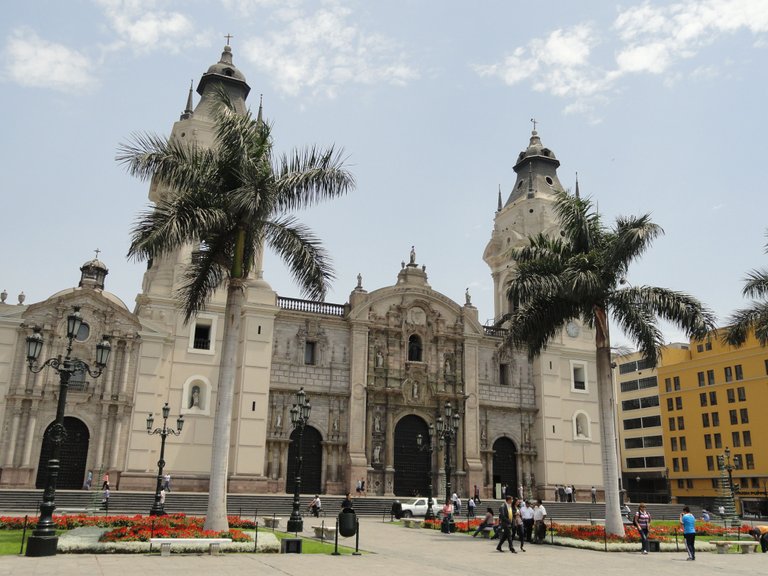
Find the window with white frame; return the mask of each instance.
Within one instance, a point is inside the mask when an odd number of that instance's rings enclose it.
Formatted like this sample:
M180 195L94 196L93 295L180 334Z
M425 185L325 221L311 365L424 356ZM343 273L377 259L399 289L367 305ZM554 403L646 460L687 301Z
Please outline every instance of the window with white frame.
M577 392L587 392L587 365L585 362L575 361L570 361L571 373L571 390Z
M215 350L217 316L210 314L200 314L190 326L189 344L188 351L198 353L213 354Z

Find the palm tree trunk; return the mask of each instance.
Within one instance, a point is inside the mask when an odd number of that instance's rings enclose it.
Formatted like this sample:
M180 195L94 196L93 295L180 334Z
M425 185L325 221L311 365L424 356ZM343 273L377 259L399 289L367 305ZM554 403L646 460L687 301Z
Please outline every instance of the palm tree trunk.
M233 403L237 363L237 354L241 328L241 314L244 301L243 280L239 278L230 278L227 287L227 296L225 308L225 320L217 392L217 401L214 422L208 504L204 530L225 531L229 529L226 504L228 471Z
M600 416L603 475L605 498L605 527L606 533L621 536L625 535L624 527L620 509L619 494L617 441L615 424L613 400L614 396L611 362L611 353L608 321L606 311L602 308L595 308L596 342L596 362Z

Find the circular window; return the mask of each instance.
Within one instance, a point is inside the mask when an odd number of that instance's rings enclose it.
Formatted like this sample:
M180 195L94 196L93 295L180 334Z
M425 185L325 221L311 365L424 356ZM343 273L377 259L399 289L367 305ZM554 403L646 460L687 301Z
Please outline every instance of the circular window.
M89 337L90 333L90 327L86 322L82 322L78 331L76 335L75 339L80 342L86 341Z
M529 209L529 213L533 213L535 211L533 209Z
M553 179L549 176L548 175L545 179L546 183L550 186L554 185L553 184Z

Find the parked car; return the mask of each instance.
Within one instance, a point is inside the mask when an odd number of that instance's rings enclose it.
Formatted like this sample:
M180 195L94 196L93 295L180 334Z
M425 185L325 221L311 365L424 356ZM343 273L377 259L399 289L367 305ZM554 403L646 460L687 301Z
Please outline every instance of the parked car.
M402 508L402 516L406 518L421 516L425 516L428 508L428 498L417 498L409 502L405 502L401 504ZM432 502L432 509L434 514L437 514L436 500L433 497Z

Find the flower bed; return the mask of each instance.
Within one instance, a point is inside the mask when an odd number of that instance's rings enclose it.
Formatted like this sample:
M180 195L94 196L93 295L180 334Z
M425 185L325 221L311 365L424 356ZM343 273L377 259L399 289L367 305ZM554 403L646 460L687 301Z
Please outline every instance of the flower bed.
M189 517L182 514L154 517L148 517L138 516L128 525L118 527L104 533L100 538L99 542L130 542L134 541L147 542L153 537L168 538L230 538L235 542L247 542L252 541L251 537L245 534L241 530L230 527L229 531L218 532L203 529L204 519L197 517Z
M187 523L194 523L202 527L203 521L195 517L187 517L181 514L153 517L147 517L139 515L131 516L120 515L110 516L98 516L80 514L76 515L54 515L53 518L56 528L62 530L70 530L80 527L128 527L141 522L152 523L154 520L155 525L161 525L162 519L179 519L186 518ZM0 529L19 530L24 528L25 517L7 516L0 516ZM255 522L236 516L229 516L228 521L230 528L255 530ZM38 521L38 517L28 517L28 526L34 526Z

